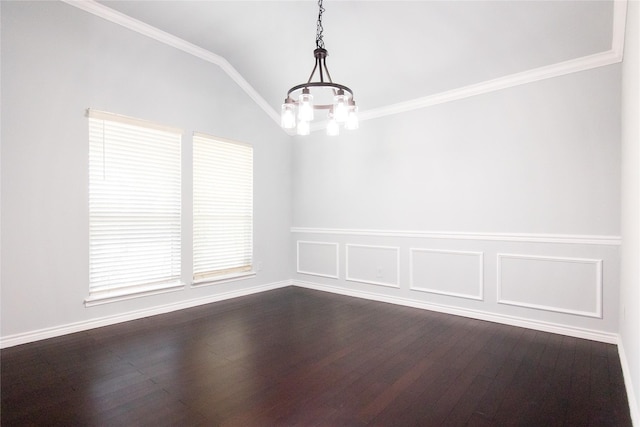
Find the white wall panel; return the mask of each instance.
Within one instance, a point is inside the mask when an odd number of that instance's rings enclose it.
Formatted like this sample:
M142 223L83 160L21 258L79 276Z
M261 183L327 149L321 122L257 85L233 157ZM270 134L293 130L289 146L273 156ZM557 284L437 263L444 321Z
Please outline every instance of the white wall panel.
M399 287L399 248L395 247L372 246L368 245L356 245L348 244L346 247L346 280L390 287Z
M297 241L297 273L333 278L338 278L339 274L339 248L337 243L304 241Z
M640 81L640 2L632 1L628 3L628 14L622 76L622 203L622 218L621 231L623 242L621 250L620 312L619 328L620 338L619 350L629 398L632 418L635 426L640 426Z
M498 299L499 303L579 315L591 317L602 317L602 260L508 254L498 254Z
M479 300L483 300L483 252L448 251L428 249L410 248L410 288L414 290Z

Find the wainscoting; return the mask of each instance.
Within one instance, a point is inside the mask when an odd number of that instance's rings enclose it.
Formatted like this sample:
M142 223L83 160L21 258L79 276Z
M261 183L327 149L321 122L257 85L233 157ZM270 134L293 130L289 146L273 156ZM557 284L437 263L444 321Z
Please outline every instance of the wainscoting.
M327 229L294 227L291 232L297 259L297 268L294 283L299 286L369 299L416 307L605 342L615 343L617 339L619 254L620 238L616 236L604 236L480 233L450 233L411 231Z

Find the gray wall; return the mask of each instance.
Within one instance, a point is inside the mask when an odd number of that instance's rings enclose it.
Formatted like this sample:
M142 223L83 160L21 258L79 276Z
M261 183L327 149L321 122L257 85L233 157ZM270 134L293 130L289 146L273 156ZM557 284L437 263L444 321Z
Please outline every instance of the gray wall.
M565 333L613 341L618 328L620 217L620 88L621 66L617 64L554 78L362 123L359 131L332 139L319 132L306 139L298 139L293 148L293 224L292 251L297 251L296 280L306 286L549 329L559 328Z
M623 241L621 262L622 266L621 283L620 344L619 348L628 365L627 379L631 381L627 388L631 406L635 408L635 423L640 424L640 120L639 51L640 2L629 2L623 70L622 121L622 235Z
M616 65L542 81L393 116L362 122L360 130L332 139L319 132L294 144L294 225L308 227L368 228L449 231L619 235L620 97L620 67Z
M168 310L179 304L279 283L290 278L289 228L291 223L290 195L290 140L277 125L216 66L60 2L3 2L2 10L2 241L1 336L5 339L36 332L66 327L126 314L134 315L163 307ZM183 166L185 180L183 185L184 247L191 247L191 184L190 180L191 132L196 131L253 144L255 171L255 260L263 267L253 279L212 286L185 289L181 291L86 308L83 303L88 294L88 125L84 110L89 107L136 117L184 129ZM183 261L184 281L190 283L191 257L187 250Z

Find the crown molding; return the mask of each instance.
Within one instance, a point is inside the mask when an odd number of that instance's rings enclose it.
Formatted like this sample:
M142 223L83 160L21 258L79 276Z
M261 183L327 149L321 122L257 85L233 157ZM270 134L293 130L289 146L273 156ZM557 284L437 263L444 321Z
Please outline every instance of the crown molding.
M521 85L605 66L621 62L623 58L625 28L627 8L627 0L613 0L613 16L611 48L606 51L529 70L439 93L358 113L361 121L400 113L466 98Z
M93 0L60 0L63 2L123 27L131 30L189 54L220 67L246 94L276 122L280 123L279 115L266 101L242 76L226 59L210 51L193 44L173 35L101 4Z
M521 85L622 62L623 57L625 28L628 0L613 0L613 18L611 48L606 51L497 78L451 90L374 109L360 111L359 116L360 121L368 120L415 110ZM279 124L280 120L279 114L242 76L226 59L214 53L101 4L93 0L60 0L70 5L168 45L218 66L273 120ZM326 121L312 124L311 130L315 131L326 128Z
M401 113L432 106L483 94L565 75L613 64L621 61L620 55L612 50L599 53L521 72L436 94L366 111L359 113L359 120L367 120Z
M612 38L611 51L613 51L619 60L616 62L621 62L623 58L624 44L626 26L627 6L628 0L614 0L613 13Z

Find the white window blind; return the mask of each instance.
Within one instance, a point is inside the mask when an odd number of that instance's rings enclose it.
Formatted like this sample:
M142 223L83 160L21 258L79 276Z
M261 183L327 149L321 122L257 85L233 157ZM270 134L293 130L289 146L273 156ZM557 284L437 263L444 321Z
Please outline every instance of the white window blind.
M194 201L193 238L194 282L241 273L252 270L253 235L253 150L251 145L229 141L200 134L193 134L193 195Z
M130 294L166 287L180 282L181 247L181 130L161 126L135 119L89 109L89 131L90 137L89 172L90 254L90 299L122 294Z

